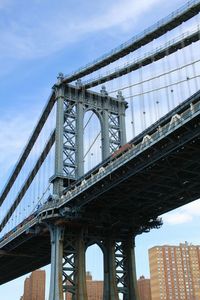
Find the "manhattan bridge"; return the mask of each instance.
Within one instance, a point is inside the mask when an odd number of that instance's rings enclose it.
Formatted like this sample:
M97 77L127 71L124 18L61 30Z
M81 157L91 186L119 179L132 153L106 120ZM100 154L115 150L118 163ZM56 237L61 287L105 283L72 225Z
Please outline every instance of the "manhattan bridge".
M69 293L73 300L87 300L85 260L86 250L92 245L97 244L103 253L104 285L104 300L129 300L138 299L137 293L134 249L136 236L162 225L160 215L200 198L200 41L200 0L192 0L131 39L92 62L68 75L59 74L36 126L0 195L0 285L50 263L51 263L50 293L49 300L63 300L63 293Z

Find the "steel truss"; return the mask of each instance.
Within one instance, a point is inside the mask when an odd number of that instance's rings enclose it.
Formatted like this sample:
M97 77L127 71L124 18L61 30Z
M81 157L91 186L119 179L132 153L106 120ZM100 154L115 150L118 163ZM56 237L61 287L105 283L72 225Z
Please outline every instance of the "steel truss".
M123 296L123 300L136 299L138 299L137 284L135 268L134 242L132 237L127 237L127 239L123 241L117 242L115 245L115 250L116 272L116 280L118 293L122 294Z
M64 137L63 144L63 167L64 175L68 178L75 178L76 166L76 126L77 120L76 105L68 99L64 99L64 116L63 137Z
M72 300L81 299L87 299L86 283L85 270L85 256L86 246L85 239L82 229L79 233L68 235L67 236L64 242L63 261L63 289L64 293L70 294L72 299Z

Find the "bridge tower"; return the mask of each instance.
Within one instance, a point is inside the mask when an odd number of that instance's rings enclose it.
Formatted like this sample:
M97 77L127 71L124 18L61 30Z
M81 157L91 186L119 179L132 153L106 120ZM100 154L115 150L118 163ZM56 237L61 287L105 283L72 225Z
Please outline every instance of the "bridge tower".
M104 85L99 93L90 92L81 88L81 80L77 80L76 85L71 85L62 83L63 75L61 72L58 77L58 81L54 88L55 88L57 104L56 129L56 144L55 175L52 179L54 181L55 193L58 194L62 193L63 186L74 180L75 180L84 175L84 159L83 146L84 124L84 114L89 110L94 112L99 119L101 125L102 147L102 160L106 159L110 154L122 145L126 143L125 116L125 111L127 107L127 103L120 92L118 92L117 98L109 97Z
M63 291L70 293L73 300L87 300L85 260L85 255L87 247L95 243L99 245L102 250L104 259L104 300L115 300L119 299L119 293L123 294L123 300L133 300L137 298L134 251L134 238L132 233L128 232L121 235L110 228L98 228L90 224L90 219L83 223L77 221L69 224L66 218L48 224L51 237L51 269L50 292L49 300L63 300ZM109 96L104 86L99 93L92 92L81 88L81 81L77 80L76 85L67 84L63 83L63 74L59 73L58 82L54 87L56 95L57 106L56 125L55 162L55 174L52 179L54 187L54 194L59 198L68 184L73 181L84 175L84 158L83 147L84 115L88 110L92 110L99 118L101 126L102 148L102 160L106 159L110 154L122 145L126 143L125 118L125 112L127 105L120 91L115 99Z

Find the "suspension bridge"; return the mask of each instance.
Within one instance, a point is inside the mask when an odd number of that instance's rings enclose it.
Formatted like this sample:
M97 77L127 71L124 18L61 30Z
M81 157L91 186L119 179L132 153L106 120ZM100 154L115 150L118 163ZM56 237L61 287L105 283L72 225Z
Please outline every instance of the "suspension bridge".
M200 198L200 163L199 159L200 141L200 8L200 0L191 0L183 6L123 44L96 60L68 75L59 74L46 105L37 124L1 193L0 200L0 284L5 283L29 272L51 263L51 275L49 300L63 300L64 293L70 294L73 300L87 300L85 269L85 252L90 245L97 244L102 250L104 261L104 300L113 300L120 299L129 300L138 299L136 283L134 240L137 235L162 226L162 221L159 216L178 207Z

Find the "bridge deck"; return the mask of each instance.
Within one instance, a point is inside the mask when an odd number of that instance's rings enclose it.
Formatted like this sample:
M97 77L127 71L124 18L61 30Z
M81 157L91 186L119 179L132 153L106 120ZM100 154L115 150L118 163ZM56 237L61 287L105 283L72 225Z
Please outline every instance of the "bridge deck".
M67 222L66 234L68 234L81 223L88 227L92 234L97 234L99 230L103 232L109 231L121 233L125 230L139 233L141 227L152 218L199 198L200 194L200 164L199 160L200 142L200 91L179 107L179 112L184 114L184 106L191 108L192 113L187 112L188 116L172 124L171 130L163 131L161 138L148 143L144 142L137 155L133 155L134 148L124 154L109 165L110 170L108 174L104 172L95 175L100 177L90 185L82 185L79 192L71 198L67 194L57 203L46 204L39 214L22 226L18 232L12 232L0 242L0 284L4 283L50 262L50 241L49 234L44 222L58 220ZM166 126L169 119L169 115L159 123ZM134 143L141 142L141 135L138 139L134 139ZM153 134L153 126L149 130L149 134ZM189 105L193 99L194 107ZM145 131L142 141L147 136Z

